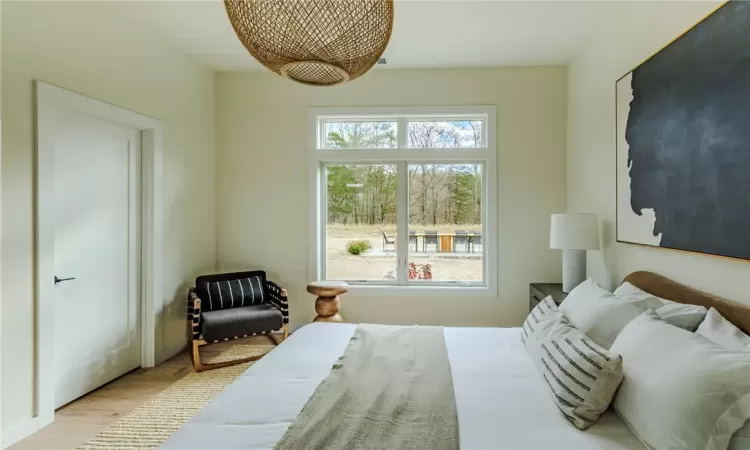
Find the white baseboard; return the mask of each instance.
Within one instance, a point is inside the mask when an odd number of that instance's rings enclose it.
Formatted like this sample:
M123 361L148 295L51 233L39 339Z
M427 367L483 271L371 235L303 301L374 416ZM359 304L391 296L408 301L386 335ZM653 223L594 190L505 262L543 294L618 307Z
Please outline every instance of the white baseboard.
M30 436L53 422L54 418L54 414L50 417L46 417L38 416L21 421L4 428L2 431L2 448L6 448Z

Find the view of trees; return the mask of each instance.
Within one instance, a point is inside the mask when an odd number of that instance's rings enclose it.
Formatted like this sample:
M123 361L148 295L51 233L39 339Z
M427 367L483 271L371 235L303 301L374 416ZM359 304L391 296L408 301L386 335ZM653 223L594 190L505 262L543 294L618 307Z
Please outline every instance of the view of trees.
M358 224L391 224L396 222L396 165L327 165L328 200L328 223Z
M326 148L395 148L397 145L396 122L333 122L331 123L326 123Z
M412 148L472 148L481 147L483 142L482 127L482 121L461 120L463 121L410 121L407 126L408 146ZM397 122L352 121L354 122L327 122L325 126L326 148L397 148Z
M482 146L482 121L474 121L437 122L425 121L415 121L408 123L408 145L412 148L475 148Z
M410 224L425 225L450 224L481 224L481 194L482 178L480 165L469 165L419 164L409 166L409 208Z
M409 207L410 225L481 224L482 165L473 164L410 164L408 168ZM396 197L397 165L373 164L369 165L327 165L328 204L328 222L346 224L396 224ZM434 122L420 121L408 123L408 138L410 147L428 148L445 147L476 147L482 145L481 121ZM391 148L397 145L396 122L345 122L326 124L326 144L328 148Z

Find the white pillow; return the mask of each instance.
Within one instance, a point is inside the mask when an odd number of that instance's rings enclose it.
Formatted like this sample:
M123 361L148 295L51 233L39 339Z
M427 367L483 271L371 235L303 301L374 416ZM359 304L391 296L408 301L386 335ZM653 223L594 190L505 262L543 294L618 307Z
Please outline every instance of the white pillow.
M715 309L711 308L708 312L705 319L695 332L727 349L734 350L743 350L750 351L750 337L725 318ZM750 449L750 420L735 434L730 442L729 449L734 450Z
M633 301L640 300L649 302L649 309L653 309L664 320L671 324L690 331L694 331L704 319L707 313L707 308L697 305L684 304L661 298L653 295L628 282L625 282L614 291L614 295L625 301Z
M737 327L725 318L715 309L711 308L708 312L705 319L695 332L727 349L736 350L750 350L750 337L744 333Z
M711 449L726 450L733 436L750 417L750 353L727 350L701 336L671 325L659 318L654 311L647 311L626 326L613 344L611 350L622 355L624 378L613 404L615 410L631 429L649 448L662 449L701 450Z
M533 339L534 335L549 325L549 322L553 322L562 315L552 297L548 296L539 302L527 317L521 329L521 341L528 347L528 342Z
M637 300L624 302L609 292L598 286L594 280L589 279L572 290L561 304L559 308L572 325L587 335L595 342L608 350L622 329L632 320L652 305L653 299Z
M561 314L554 315L548 311L544 319L538 322L534 333L525 334L527 350L535 365L540 376L545 382L556 404L565 417L577 428L583 430L594 424L607 409L622 379L622 357L598 345L577 329Z
M650 309L655 309L669 301L660 297L655 296L643 290L629 282L625 281L614 291L614 295L622 298L623 300L628 301L647 298L651 299L655 299L658 301L653 303L654 307Z

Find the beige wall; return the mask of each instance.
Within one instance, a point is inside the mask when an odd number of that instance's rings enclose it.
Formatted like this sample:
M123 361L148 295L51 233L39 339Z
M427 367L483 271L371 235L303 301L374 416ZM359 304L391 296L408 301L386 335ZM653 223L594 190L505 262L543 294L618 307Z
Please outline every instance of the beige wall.
M567 154L568 210L598 213L603 223L603 252L589 252L589 274L611 287L620 282L625 275L635 270L651 270L698 288L741 302L750 303L750 298L745 281L750 275L750 264L716 257L616 243L614 230L615 218L615 81L691 26L717 6L711 2L675 2L655 3L641 2L630 8L627 14L620 13L620 26L611 28L590 40L588 47L581 51L569 69L568 150Z
M304 291L308 278L308 186L308 106L362 106L497 105L498 166L499 298L365 298L349 292L342 301L342 314L351 321L479 326L520 324L528 311L528 282L560 280L560 254L549 249L549 214L565 209L565 157L566 71L564 67L528 68L445 70L376 70L361 79L335 88L309 88L268 73L227 73L217 75L217 131L219 263L226 268L265 268L272 279L289 288L292 327L302 326L314 317L312 297Z
M2 154L2 108L2 40L2 17L0 13L0 166L2 163L1 153ZM2 431L4 424L2 417L2 412L1 408L2 402L2 358L0 354L0 446L2 446L3 439L3 435ZM2 306L1 295L0 298L0 325L2 322ZM2 212L0 206L0 235L1 237ZM2 285L2 271L0 268L0 286ZM1 348L2 337L0 332L0 352L2 351ZM2 9L2 3L0 3L0 12ZM0 187L0 193L1 191L1 185ZM0 266L1 268L1 260L0 262Z
M178 350L185 343L185 288L196 273L212 268L215 262L214 175L214 76L211 71L192 62L166 45L164 41L137 30L120 19L109 5L97 3L4 3L2 18L2 108L4 112L2 140L2 286L0 292L3 313L0 330L2 339L2 416L5 429L20 426L33 415L34 336L33 181L34 123L33 80L38 79L163 121L165 127L163 177L165 231L164 244L163 288L165 294L160 347L167 352Z

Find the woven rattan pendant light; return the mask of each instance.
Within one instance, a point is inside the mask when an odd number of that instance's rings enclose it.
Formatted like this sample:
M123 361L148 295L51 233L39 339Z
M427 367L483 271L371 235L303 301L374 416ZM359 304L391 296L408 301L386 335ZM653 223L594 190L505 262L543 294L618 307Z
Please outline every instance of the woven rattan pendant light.
M253 57L269 69L285 77L304 84L319 86L331 86L355 79L369 70L384 52L390 38L393 22L393 0L224 0L228 17L239 39Z

